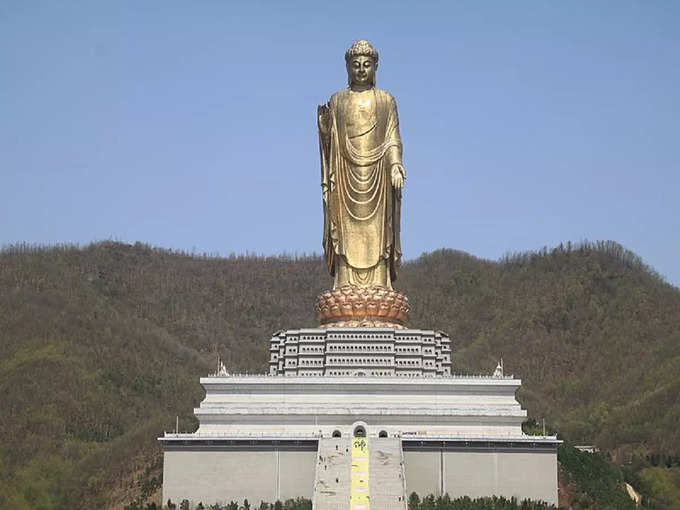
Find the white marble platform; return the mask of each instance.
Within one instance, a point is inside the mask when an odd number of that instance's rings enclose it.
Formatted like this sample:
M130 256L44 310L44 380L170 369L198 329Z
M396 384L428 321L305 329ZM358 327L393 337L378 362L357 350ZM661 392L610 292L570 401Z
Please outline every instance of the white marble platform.
M206 392L205 398L194 412L200 423L197 434L234 437L258 435L284 438L329 437L335 432L347 437L351 432L353 424L359 420L366 422L368 434L377 436L382 431L390 437L416 436L473 437L522 437L521 423L527 417L514 396L522 381L514 378L468 377L406 378L400 377L365 377L253 376L234 375L205 377L200 380Z

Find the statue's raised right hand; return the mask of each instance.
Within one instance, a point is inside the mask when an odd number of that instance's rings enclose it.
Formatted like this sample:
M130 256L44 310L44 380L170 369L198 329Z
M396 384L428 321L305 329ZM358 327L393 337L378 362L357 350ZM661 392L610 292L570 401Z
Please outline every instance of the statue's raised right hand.
M328 103L317 106L317 110L319 130L324 134L328 133L330 129L330 109Z

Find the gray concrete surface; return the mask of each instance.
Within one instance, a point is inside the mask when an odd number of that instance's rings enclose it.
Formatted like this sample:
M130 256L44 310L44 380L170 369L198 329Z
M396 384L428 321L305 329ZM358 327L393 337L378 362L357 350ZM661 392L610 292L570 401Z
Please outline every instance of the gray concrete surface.
M525 450L449 451L440 449L436 451L418 451L408 450L404 452L406 475L407 493L416 492L420 495L448 493L451 498L467 495L471 498L494 495L524 499L529 498L557 504L557 459L556 452L537 450Z
M225 504L233 500L241 503L246 497L253 506L259 505L260 501L273 502L298 497L312 498L316 452L312 451L284 451L247 449L243 450L212 451L206 450L165 451L164 459L163 503L170 499L177 504L185 498L195 505L202 501L205 505L217 503Z

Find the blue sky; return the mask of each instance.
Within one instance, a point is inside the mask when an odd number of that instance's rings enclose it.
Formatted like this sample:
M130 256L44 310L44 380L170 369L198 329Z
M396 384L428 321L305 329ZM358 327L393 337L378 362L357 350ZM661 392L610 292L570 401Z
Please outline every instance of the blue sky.
M680 285L680 2L611 2L370 2L353 11L346 2L88 2L0 1L0 245L24 241L44 244L112 239L208 253L319 253L321 248L320 172L315 118L316 106L346 84L343 53L354 39L369 38L381 53L377 85L391 92L398 102L407 174L402 221L403 245L407 259L444 246L487 258L579 240L615 240L637 253L672 284Z

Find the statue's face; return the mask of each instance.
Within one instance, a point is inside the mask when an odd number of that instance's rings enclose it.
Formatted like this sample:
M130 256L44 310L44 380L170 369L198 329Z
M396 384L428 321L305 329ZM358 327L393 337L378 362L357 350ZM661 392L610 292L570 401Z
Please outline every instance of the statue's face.
M373 60L370 56L355 56L347 64L347 68L350 84L355 85L375 85L375 78L376 66Z

